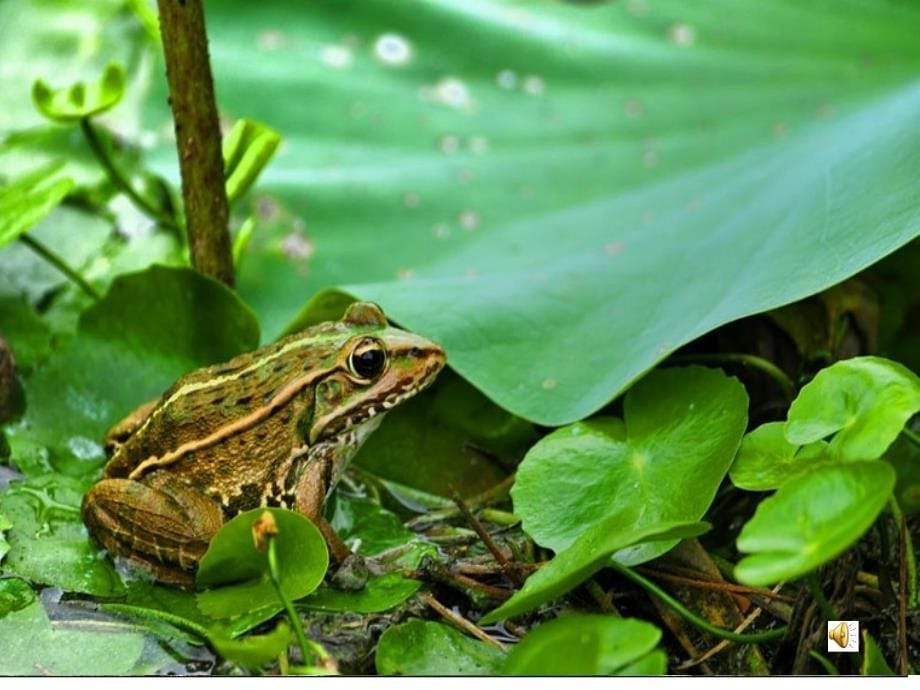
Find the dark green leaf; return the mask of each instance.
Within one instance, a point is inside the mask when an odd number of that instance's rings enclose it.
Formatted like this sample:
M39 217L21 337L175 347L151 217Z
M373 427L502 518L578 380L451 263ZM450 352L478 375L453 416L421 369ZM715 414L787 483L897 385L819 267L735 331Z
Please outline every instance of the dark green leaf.
M824 439L833 434L828 450L831 456L843 459L868 460L880 457L899 434L910 417L920 410L920 378L901 364L877 357L859 357L835 363L819 372L811 382L802 389L790 408L785 428L786 437L791 443L804 444Z
M221 361L258 346L258 328L252 314L227 287L190 270L155 267L138 273L121 276L114 281L108 294L81 316L77 337L53 356L26 383L28 406L24 425L9 432L14 461L26 474L46 472L51 466L71 475L88 476L105 460L101 442L107 429L137 406L161 394L180 375L196 367Z
M100 79L88 85L82 82L77 82L68 87L54 89L40 79L33 84L32 96L35 106L45 117L58 122L73 122L108 111L119 102L124 94L126 78L124 67L117 63L110 63L106 67Z
M377 476L435 494L451 495L454 490L468 497L486 490L503 480L507 473L496 460L512 461L520 457L536 437L533 425L502 410L452 372L444 371L431 389L401 405L386 417L377 431L368 439L355 458L355 463Z
M537 676L558 675L583 676L631 674L648 675L655 665L655 660L645 660L646 656L653 651L662 636L658 627L641 620L598 615L575 615L561 617L543 624L530 632L509 653L503 670L504 674ZM629 666L642 661L642 666L627 672Z
M747 396L741 383L718 370L693 367L653 371L627 392L624 403L625 422L603 417L557 430L540 441L528 453L519 468L512 494L516 514L522 518L524 529L539 544L560 551L568 547L584 531L607 516L630 508L636 517L635 531L660 523L698 521L707 510L739 446L747 420ZM624 564L641 563L664 553L677 542L662 542L638 546L616 557Z
M884 462L871 461L822 466L785 482L774 495L762 501L750 521L745 524L737 540L738 550L751 554L738 563L734 571L738 581L757 587L803 576L836 557L855 542L871 526L889 498L895 482L894 470Z
M197 576L197 586L212 588L198 594L198 605L202 612L213 618L235 618L256 609L276 607L281 610L282 604L268 575L267 554L257 550L253 541L252 526L267 510L274 516L278 529L276 540L279 572L282 590L290 600L300 599L314 591L322 581L328 566L328 552L322 535L310 519L300 514L278 508L261 508L242 513L226 523L212 540L200 564Z
M494 675L498 673L504 657L501 652L484 642L470 638L452 628L440 623L412 620L408 622L388 627L378 642L375 660L377 672L381 675L423 676Z
M49 327L39 316L33 308L20 298L0 296L0 335L5 338L12 348L18 370L31 369L48 354L51 344L51 335Z
M281 142L281 138L279 134L266 125L246 119L242 119L237 121L223 143L223 153L226 181L226 191L230 204L243 196L255 182L258 177L271 160Z
M604 518L584 532L569 546L560 552L548 563L527 578L522 588L507 601L481 619L481 623L489 624L527 612L569 591L603 568L613 554L631 545L651 543L665 541L672 543L682 538L697 536L709 529L708 523L663 523L639 529L635 526L637 513L629 508L621 512Z

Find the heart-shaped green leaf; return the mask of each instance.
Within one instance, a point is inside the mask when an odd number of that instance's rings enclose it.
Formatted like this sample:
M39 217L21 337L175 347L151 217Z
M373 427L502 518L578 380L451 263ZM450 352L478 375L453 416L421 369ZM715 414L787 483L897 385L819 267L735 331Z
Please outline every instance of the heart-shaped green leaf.
M275 607L280 611L283 606L270 579L266 553L257 549L253 539L253 525L267 511L274 517L278 530L276 541L279 575L282 590L290 600L300 599L314 591L322 581L328 566L328 552L323 536L310 519L298 513L278 508L261 508L241 513L225 524L213 538L199 566L196 582L200 588L212 588L198 594L198 605L202 612L213 618L234 618L254 610Z
M237 121L223 142L223 153L228 201L232 203L242 197L255 182L258 177L271 160L281 142L281 136L266 125L246 119L242 119Z
M0 579L0 620L8 614L22 609L31 604L35 599L35 592L24 580L14 577Z
M774 495L762 501L750 521L745 524L737 540L738 550L749 554L736 565L735 575L740 582L756 586L768 585L802 576L836 557L856 541L873 523L890 497L895 481L894 470L884 462L873 461L821 466L785 482Z
M786 441L783 422L771 422L762 425L744 436L740 449L729 471L729 475L733 484L739 488L751 491L764 491L774 489L795 475L808 470L827 455L827 444L822 441L817 441L804 447Z
M216 652L222 657L247 668L256 669L270 662L278 659L286 650L292 639L291 631L287 624L282 622L277 625L271 632L264 634L250 635L237 639L214 635L211 636L210 641Z
M920 410L920 377L899 363L877 357L858 357L838 362L820 371L811 382L802 389L790 408L785 428L785 436L791 443L806 444L834 435L828 449L831 456L843 459L867 460L880 457L900 433L908 419Z
M267 194L254 201L260 221L239 276L239 287L272 338L301 306L304 297L333 284L378 303L398 322L444 344L453 368L506 410L549 426L570 423L596 411L674 349L721 324L810 295L853 274L917 236L920 205L915 170L920 169L920 91L916 87L920 50L914 28L920 21L920 5L874 0L847 3L731 0L524 3L507 0L429 0L382 9L379 0L354 0L343 14L340 0L316 0L305 13L299 0L225 0L208 7L208 29L220 102L226 112L263 121L281 133L286 144L259 182ZM170 132L164 81L160 80L146 103L147 130ZM175 145L165 137L155 157L159 169L175 178Z
M581 614L564 616L542 624L527 634L509 653L502 672L508 675L544 676L553 675L578 676L615 675L633 675L636 671L627 672L627 668L644 660L655 648L661 638L661 631L653 625L641 620L609 616ZM653 659L657 661L662 657L657 653ZM642 675L649 675L647 667ZM663 665L658 673L664 673Z
M51 212L64 198L73 186L73 179L56 175L61 167L61 163L53 163L16 178L0 188L0 247L9 244L27 231Z
M156 267L117 278L104 298L82 314L77 337L48 360L26 383L28 406L24 424L9 431L14 462L26 473L44 473L53 467L73 475L89 475L105 460L101 441L108 428L139 405L161 394L177 378L193 368L225 360L258 345L258 327L251 312L227 287L188 269Z
M608 516L631 508L636 532L657 523L697 521L704 515L738 448L747 422L747 396L742 384L718 370L697 367L655 370L629 390L624 399L624 420L605 418L580 422L547 435L530 450L520 466L512 492L515 513L522 518L524 530L538 543L558 551L568 548L579 535ZM616 556L624 565L643 562L666 552L676 541L637 546Z
M417 620L411 620L405 623L390 626L381 636L377 646L375 661L377 672L381 675L425 676L496 675L505 656L492 646L466 636L452 628L440 623Z
M124 95L126 78L124 67L117 63L111 63L106 66L100 79L89 84L77 82L68 87L53 89L42 78L33 83L32 96L35 106L45 117L58 122L72 122L105 112L115 106Z
M487 624L506 619L534 609L572 589L604 567L614 553L631 545L666 541L673 544L675 540L696 536L708 531L708 523L663 523L640 529L635 528L635 512L628 510L608 517L595 524L584 532L568 547L558 553L550 562L528 577L522 589L499 607L482 618L481 623Z

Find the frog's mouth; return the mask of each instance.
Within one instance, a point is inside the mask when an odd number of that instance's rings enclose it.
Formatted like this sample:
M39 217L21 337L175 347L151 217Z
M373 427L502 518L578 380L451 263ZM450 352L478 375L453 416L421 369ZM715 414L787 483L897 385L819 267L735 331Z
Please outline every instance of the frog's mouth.
M354 396L354 401L332 406L328 411L315 416L309 432L309 441L311 445L320 441L365 425L371 420L378 421L385 413L428 387L434 380L445 364L446 358L441 348L426 341L429 347L418 347L415 343L403 351L395 349L390 356L404 364L392 367L375 382L364 388L361 394Z

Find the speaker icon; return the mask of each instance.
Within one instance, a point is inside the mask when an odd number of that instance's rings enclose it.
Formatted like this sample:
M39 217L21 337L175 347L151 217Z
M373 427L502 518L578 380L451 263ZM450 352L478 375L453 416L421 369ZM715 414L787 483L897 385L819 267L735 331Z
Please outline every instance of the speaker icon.
M859 652L859 621L828 621L827 638L828 636L827 652Z

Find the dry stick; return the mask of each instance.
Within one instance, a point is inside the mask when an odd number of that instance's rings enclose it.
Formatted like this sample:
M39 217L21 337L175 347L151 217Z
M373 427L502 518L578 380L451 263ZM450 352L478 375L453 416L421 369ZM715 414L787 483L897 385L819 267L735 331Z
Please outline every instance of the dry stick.
M508 590L483 583L475 579L440 566L431 566L424 571L412 570L401 571L404 577L421 581L432 580L446 585L468 594L470 589L479 592L497 601L503 601L509 599L513 593Z
M655 578L700 589L707 589L737 594L757 595L791 603L795 601L792 597L779 594L772 590L768 590L725 582L692 578L669 574L650 568L641 567L637 569L646 574L654 576Z
M193 265L200 272L233 287L234 275L229 229L229 206L226 194L220 130L209 60L202 0L158 0L161 33L164 50L171 105L174 117L189 245Z
M494 647L500 651L505 651L505 645L492 638L480 628L459 614L449 609L442 604L433 596L427 592L421 594L420 598L446 620L452 623L464 631L472 635L478 639Z
M459 494L455 492L452 497L458 508L502 568L503 573L518 587L522 585L523 581L516 569L515 564L509 560L494 541L489 533L468 507Z
M697 665L703 663L733 643L729 640L722 640L700 656L682 663L676 667L676 670L685 670ZM764 610L757 606L742 622L734 631L736 633L743 633L761 614ZM779 598L778 590L785 584L783 583L777 585L764 596L768 594L773 597Z

